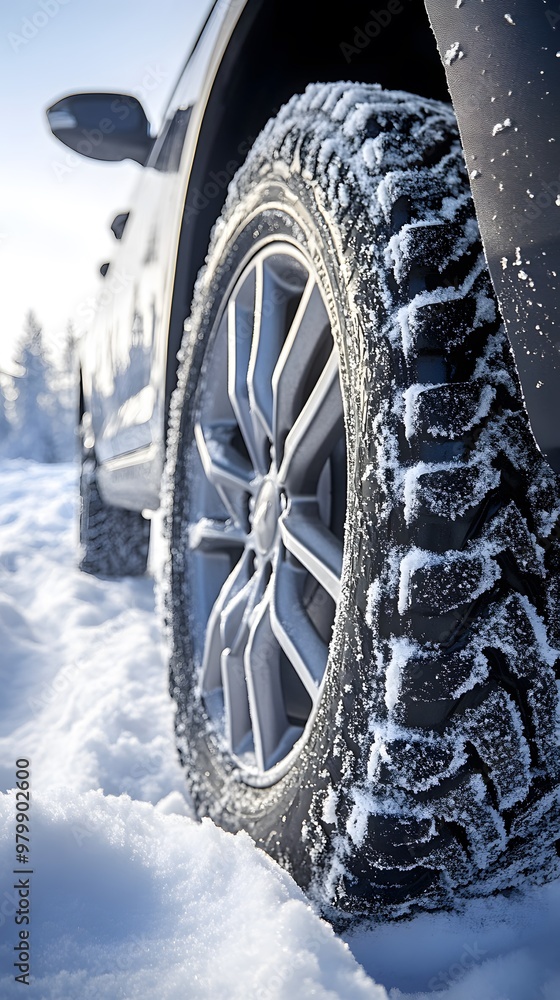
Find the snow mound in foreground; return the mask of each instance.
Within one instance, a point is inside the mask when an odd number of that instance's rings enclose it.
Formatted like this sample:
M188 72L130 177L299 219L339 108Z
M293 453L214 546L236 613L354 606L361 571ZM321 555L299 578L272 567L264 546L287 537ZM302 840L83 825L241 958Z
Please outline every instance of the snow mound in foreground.
M117 1000L121 998L276 998L339 997L345 1000L385 1000L387 992L373 984L329 925L317 918L292 880L243 834L234 837L216 828L209 820L199 824L183 816L157 810L150 804L93 791L77 796L61 791L34 798L32 807L31 944L33 978L26 995L43 1000ZM15 795L2 795L0 826L2 844L0 862L4 884L15 863L13 842ZM4 899L1 966L9 970L16 938L13 900ZM20 996L21 988L10 971L0 979L0 997Z
M80 574L75 567L75 521L76 471L68 466L46 466L21 461L0 463L0 792L0 850L0 1000L188 1000L355 1000L557 1000L560 996L560 886L556 883L497 899L472 900L460 913L424 914L405 921L363 928L345 936L352 952L312 910L292 879L242 835L228 835L208 822L192 821L173 744L173 711L169 697L150 580L100 581ZM31 758L31 984L27 989L13 980L18 926L14 923L15 813L15 760Z

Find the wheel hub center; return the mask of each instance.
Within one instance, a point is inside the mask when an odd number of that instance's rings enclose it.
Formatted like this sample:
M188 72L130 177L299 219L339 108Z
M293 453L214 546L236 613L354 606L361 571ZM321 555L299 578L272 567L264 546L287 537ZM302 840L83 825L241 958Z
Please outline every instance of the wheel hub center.
M259 554L264 555L269 553L275 540L280 510L278 490L276 484L268 478L262 485L256 498L252 519L253 534Z

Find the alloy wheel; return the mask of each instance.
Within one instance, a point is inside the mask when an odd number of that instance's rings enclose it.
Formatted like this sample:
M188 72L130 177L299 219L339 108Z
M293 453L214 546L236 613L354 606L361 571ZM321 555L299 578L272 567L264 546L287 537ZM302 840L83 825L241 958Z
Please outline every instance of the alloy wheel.
M245 776L262 785L288 767L317 708L325 675L329 645L340 589L346 497L346 453L338 358L325 301L316 272L296 246L273 241L262 245L244 264L225 300L208 346L201 378L189 472L192 498L189 537L191 584L197 613L193 628L200 672L199 692L214 729Z

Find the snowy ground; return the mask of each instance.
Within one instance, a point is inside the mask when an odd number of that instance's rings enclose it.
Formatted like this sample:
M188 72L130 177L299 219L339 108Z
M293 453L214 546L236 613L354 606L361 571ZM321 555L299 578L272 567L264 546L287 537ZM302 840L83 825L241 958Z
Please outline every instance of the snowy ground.
M447 1000L557 1000L560 996L560 887L556 884L503 899L475 901L461 914L427 915L393 925L382 924L355 932L345 944L312 910L294 882L243 835L233 836L191 817L173 747L172 718L150 580L102 582L79 574L74 565L75 470L67 466L45 466L16 461L0 463L0 825L0 998L26 996L39 1000L118 1000L122 998L195 1000L337 998L344 1000L410 1000L435 996ZM31 760L30 875L14 875L15 852L15 760ZM27 989L14 980L19 930L30 932L31 984ZM30 882L30 924L15 924L25 907L13 884L21 878Z

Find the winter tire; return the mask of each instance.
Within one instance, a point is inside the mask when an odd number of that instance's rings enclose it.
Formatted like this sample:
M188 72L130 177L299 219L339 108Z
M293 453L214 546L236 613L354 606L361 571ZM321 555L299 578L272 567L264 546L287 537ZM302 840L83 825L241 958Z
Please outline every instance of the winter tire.
M95 460L87 456L82 462L80 480L80 539L81 553L80 570L92 575L104 577L138 576L146 573L150 536L150 523L139 512L127 510L107 504L102 498L98 487Z
M230 830L243 829L296 876L328 913L357 915L445 905L462 894L495 891L530 875L545 879L556 871L558 752L555 736L557 619L545 602L556 578L558 495L555 479L535 446L526 420L514 365L487 275L452 111L443 104L373 87L342 84L312 86L268 124L233 183L195 291L170 422L167 493L170 552L167 609L171 646L171 691L177 703L176 735L196 808Z

